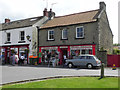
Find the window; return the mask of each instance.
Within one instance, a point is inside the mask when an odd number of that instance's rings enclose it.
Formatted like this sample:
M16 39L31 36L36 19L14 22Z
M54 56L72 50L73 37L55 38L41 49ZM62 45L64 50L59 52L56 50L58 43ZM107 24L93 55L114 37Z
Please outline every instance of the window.
M48 40L54 40L54 31L53 30L49 30L48 33Z
M10 33L7 33L7 42L10 42Z
M21 41L25 40L25 33L26 32L22 31L20 33L20 39Z
M86 56L86 59L92 59L92 56Z
M76 30L76 38L83 38L84 36L84 29L82 25L81 27L77 27Z
M80 56L80 59L85 59L85 56Z
M67 30L62 30L62 39L67 39Z

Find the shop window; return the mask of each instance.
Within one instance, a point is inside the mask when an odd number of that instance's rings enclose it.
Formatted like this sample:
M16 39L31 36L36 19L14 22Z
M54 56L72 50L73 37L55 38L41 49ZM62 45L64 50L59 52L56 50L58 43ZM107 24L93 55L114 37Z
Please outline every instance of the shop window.
M83 26L79 27L76 27L76 38L84 38L84 30Z
M85 54L85 49L83 49L81 54Z
M68 38L67 35L67 30L65 29L66 30L62 30L62 39L67 39Z
M49 30L48 33L48 40L54 40L54 31L53 30Z
M11 37L10 33L7 33L7 42L10 42L10 35Z
M25 33L26 32L22 31L20 33L20 40L23 41L25 40Z

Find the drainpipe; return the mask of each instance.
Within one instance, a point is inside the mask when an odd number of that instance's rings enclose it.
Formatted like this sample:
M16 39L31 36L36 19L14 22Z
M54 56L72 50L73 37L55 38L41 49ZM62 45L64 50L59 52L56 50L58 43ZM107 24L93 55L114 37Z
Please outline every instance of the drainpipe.
M37 55L39 59L39 28L40 27L36 26L37 30L37 43L38 41L37 46ZM39 60L38 59L38 61L39 61Z

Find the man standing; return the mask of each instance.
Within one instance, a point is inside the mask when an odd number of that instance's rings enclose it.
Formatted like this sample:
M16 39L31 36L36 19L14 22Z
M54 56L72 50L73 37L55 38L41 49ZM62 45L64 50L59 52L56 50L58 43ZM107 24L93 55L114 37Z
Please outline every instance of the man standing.
M12 65L14 66L15 64L15 53L13 53Z
M67 59L66 55L63 55L63 68L65 66L66 60Z

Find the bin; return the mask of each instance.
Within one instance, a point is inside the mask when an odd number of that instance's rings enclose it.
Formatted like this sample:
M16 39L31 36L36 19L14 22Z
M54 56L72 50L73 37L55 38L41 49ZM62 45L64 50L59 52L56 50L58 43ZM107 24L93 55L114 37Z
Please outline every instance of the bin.
M30 64L31 65L37 65L39 61L39 59L35 56L36 57L29 58Z

